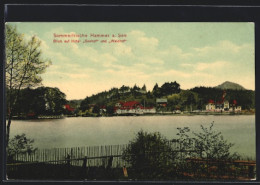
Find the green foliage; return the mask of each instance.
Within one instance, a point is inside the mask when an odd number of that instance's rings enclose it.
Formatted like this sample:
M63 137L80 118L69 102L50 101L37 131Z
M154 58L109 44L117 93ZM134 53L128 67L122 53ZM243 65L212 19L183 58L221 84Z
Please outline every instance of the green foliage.
M6 27L6 79L7 83L6 84L9 89L17 89L34 86L39 84L42 80L39 74L42 74L49 65L50 65L51 61L42 59L42 53L40 49L41 41L34 36L28 41L24 39L22 34L19 34L15 28L7 24Z
M159 132L152 133L148 133L143 131L139 131L136 136L136 138L132 141L130 143L123 153L123 159L130 163L136 174L136 177L142 179L160 179L163 175L167 175L168 172L164 171L171 169L172 162L174 161L175 154L169 144L168 140L162 136Z
M195 93L191 91L186 90L182 90L180 93L181 105L184 106L185 106L185 110L188 110L187 106L190 106L190 111L192 111L192 106L198 102L198 95Z
M144 91L146 91L146 86L145 83L141 89Z
M168 82L164 83L161 87L160 89L161 93L161 96L165 96L177 93L181 92L180 91L180 85L175 81L170 83Z
M106 108L108 116L109 115L113 115L114 111L114 106L110 106L112 105L106 107Z
M9 146L7 150L8 160L13 160L13 158L15 155L22 154L26 154L26 153L30 154L36 151L38 149L33 146L34 142L34 140L26 137L27 136L23 133L24 134L14 136L9 142Z
M20 96L20 90L24 88L36 86L40 84L41 80L40 74L44 73L46 68L51 64L51 60L46 60L42 58L42 53L40 49L41 42L35 36L31 37L29 41L25 40L22 34L18 33L15 27L9 26L11 25L6 24L6 38L5 42L6 46L6 63L5 67L7 95L8 99L7 105L8 115L8 123L6 129L6 143L8 148L8 146L10 131L11 121L13 116L13 112L16 106L18 100Z
M146 106L155 107L156 105L156 98L167 98L167 107L161 108L156 107L158 110L169 111L179 110L186 111L192 111L196 109L205 110L206 105L210 99L217 101L221 101L222 99L223 90L215 88L203 87L196 87L192 89L188 90L181 90L179 84L176 81L172 82L168 82L164 83L160 88L156 82L155 87L154 85L152 92L146 91L146 87L145 85L141 88L136 85L132 87L122 85L120 88L113 88L108 91L106 91L87 97L81 102L80 109L83 113L90 108L89 105L91 104L103 106L104 105L109 106L113 106L119 102L133 101L137 101ZM248 90L229 90L228 88L226 98L231 104L233 100L237 101L238 105L242 106L242 109L251 109L255 107L255 92Z
M85 111L89 109L90 108L89 103L90 105L90 101L88 97L86 98L82 101L81 100L80 106L80 110L84 112Z
M213 130L213 123L211 123L211 127L207 128L201 125L202 132L197 133L193 133L195 136L194 140L195 142L195 146L198 151L197 154L198 154L200 158L209 159L213 159L224 160L229 159L232 157L230 153L230 148L235 145L232 143L230 143L226 140L224 140L223 135L222 137L221 132L217 132Z
M209 128L205 127L201 125L201 131L197 133L196 132L192 132L192 136L190 133L190 129L187 127L182 128L178 128L179 132L177 135L179 136L178 140L182 145L183 149L185 149L196 150L191 154L187 154L190 155L185 157L193 157L202 159L219 160L227 160L231 159L238 158L238 155L236 153L232 154L230 152L230 148L235 145L225 140L221 132L218 132L213 129L214 123L215 122L211 123L211 124Z
M92 110L92 113L99 114L100 112L99 106L97 105L95 105Z
M153 92L153 95L158 98L164 96L165 96L177 93L181 92L180 91L180 85L175 81L173 82L168 83L170 82L168 82L164 83L160 88L157 83L155 85L152 92Z
M226 92L227 95L226 95L225 99L229 101L230 103L234 100L236 100L238 104L238 105L242 106L242 109L254 109L255 107L255 92L251 90L237 90L227 89ZM196 87L192 89L189 90L198 94L199 101L200 99L199 104L202 106L207 104L209 99L211 99L215 101L221 101L223 90L217 88L205 87Z
M29 114L34 112L35 116L42 115L59 115L63 113L64 113L64 104L66 104L65 94L62 92L57 88L43 87L38 87L40 88L32 89L28 88L24 89L21 90L20 95L21 95L17 101L15 111L12 113L20 117L25 117Z

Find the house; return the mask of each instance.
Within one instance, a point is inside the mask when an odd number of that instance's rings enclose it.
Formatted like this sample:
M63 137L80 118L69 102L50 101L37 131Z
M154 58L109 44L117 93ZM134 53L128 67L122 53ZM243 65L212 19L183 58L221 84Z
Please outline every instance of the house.
M206 111L211 112L220 112L225 111L232 112L230 111L235 112L241 112L242 108L241 106L237 106L237 101L235 100L230 104L228 100L225 100L226 92L224 91L223 93L222 100L216 102L210 99L208 102L208 104L206 106Z
M104 106L100 106L100 114L105 113L107 112L106 107L107 106L102 105Z
M156 111L154 107L143 107L139 102L135 101L130 101L126 102L119 102L115 104L115 108L114 109L116 114L137 114L152 113L156 113Z
M230 105L229 111L237 112L241 112L242 111L242 107L237 105L237 101L235 100L234 99Z
M69 104L65 104L64 107L67 111L72 112L75 110L75 109L70 106Z
M166 107L167 105L167 99L161 98L160 99L158 98L157 97L156 102L157 106Z
M206 106L206 110L209 111L214 111L215 109L215 102L214 101L210 99L208 102L208 104Z
M225 100L223 103L223 109L226 111L230 110L229 109L229 101Z
M151 114L156 113L156 109L153 107L143 107L142 110L143 108L143 113L146 114Z
M129 101L127 102L120 102L116 103L115 108L115 113L118 114L137 114L144 113L141 111L141 107L142 107L140 103L136 101Z

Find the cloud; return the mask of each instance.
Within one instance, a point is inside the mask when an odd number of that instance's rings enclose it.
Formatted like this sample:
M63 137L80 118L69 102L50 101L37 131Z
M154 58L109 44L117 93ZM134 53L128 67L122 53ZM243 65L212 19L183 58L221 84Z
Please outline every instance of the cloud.
M146 84L147 88L152 88L156 82L161 83L168 81L176 81L181 84L182 88L190 88L196 85L204 85L209 86L214 82L216 85L226 79L234 80L235 74L229 69L239 68L236 62L242 58L251 54L253 47L247 43L239 45L227 40L220 41L211 45L200 47L192 47L192 45L183 49L177 45L170 45L164 46L157 37L151 36L140 30L133 30L128 33L127 42L115 44L80 44L72 43L62 46L56 45L54 50L49 43L43 41L43 50L48 56L52 56L59 61L63 61L62 65L55 61L54 68L47 71L50 76L45 78L46 84L59 87L67 94L69 99L78 98L82 98L115 87L119 87L123 85L133 86L134 84L141 85ZM50 81L54 79L53 83Z
M141 31L137 30L134 30L129 33L128 34L128 42L132 47L132 51L137 52L142 51L140 52L149 51L153 51L157 48L159 41L157 38L153 37L147 37L145 33Z
M70 60L70 58L65 56L66 55L62 52L59 52L52 50L52 48L48 45L46 41L39 37L37 37L41 43L40 48L43 54L46 58L50 58L54 63L53 59L54 60L57 62L69 62Z
M193 55L193 53L185 52L179 47L175 45L174 45L172 46L171 46L167 49L159 51L158 54L163 57L167 57L171 56L173 58L184 59L188 59L192 57Z
M138 58L141 63L154 64L160 65L164 64L164 61L162 59L149 56L142 56L144 57L140 57Z
M119 43L118 44L114 44L114 48L113 53L114 54L117 56L131 56L129 57L133 56L132 49L131 47L126 45L127 44Z
M193 49L197 54L199 56L205 56L214 54L218 54L223 55L228 53L229 55L233 54L237 55L240 52L244 50L249 50L253 49L252 45L246 43L241 45L234 44L233 42L227 40L223 40L221 41L220 41L214 45L207 46L199 48L193 48Z
M170 69L172 70L165 71L162 73L157 73L153 75L156 76L169 76L173 77L175 76L180 77L187 78L191 77L191 74L186 72L174 70L175 69Z
M200 63L194 64L195 69L199 71L212 70L219 70L223 68L228 66L229 64L229 62L225 61L215 61L217 62L209 63Z

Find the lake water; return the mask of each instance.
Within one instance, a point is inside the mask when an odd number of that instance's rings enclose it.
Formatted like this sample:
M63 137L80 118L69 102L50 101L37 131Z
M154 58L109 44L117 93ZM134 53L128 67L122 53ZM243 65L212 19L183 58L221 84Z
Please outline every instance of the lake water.
M245 156L255 159L256 152L255 141L255 115L221 116L210 115L206 116L194 115L196 116L153 116L101 117L97 118L91 117L76 117L60 119L44 120L16 120L12 121L11 130L11 136L18 134L24 133L29 137L35 139L35 146L39 148L58 148L69 147L92 146L105 145L126 144L135 137L136 133L142 129L149 132L154 132L158 131L168 139L172 139L177 137L178 127L188 127L193 131L197 132L201 130L200 125L209 127L210 123L214 121L214 127L216 131L221 131L225 139L236 144L232 148L233 153L235 151Z

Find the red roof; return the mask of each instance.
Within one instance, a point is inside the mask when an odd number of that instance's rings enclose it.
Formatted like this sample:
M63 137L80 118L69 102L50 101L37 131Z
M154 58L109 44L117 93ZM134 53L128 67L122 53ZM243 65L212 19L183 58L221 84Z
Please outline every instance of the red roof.
M214 103L214 100L211 99L207 102L210 103Z
M70 106L69 104L65 104L65 109L69 111L74 111L75 109L71 107Z
M126 102L122 105L125 107L132 107L136 105L140 105L140 103L136 101L128 101L130 102Z

